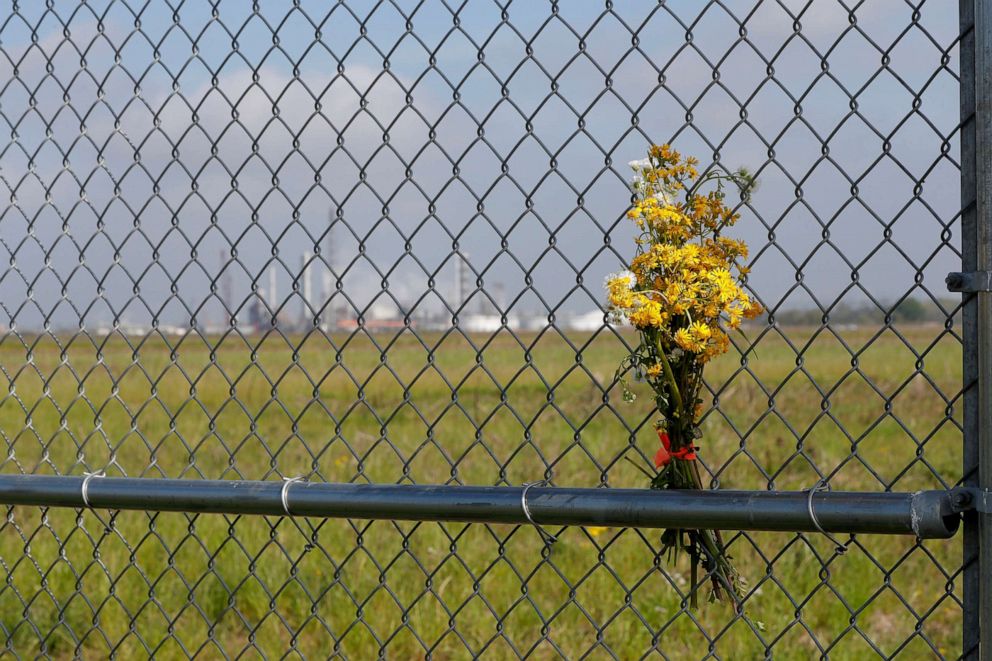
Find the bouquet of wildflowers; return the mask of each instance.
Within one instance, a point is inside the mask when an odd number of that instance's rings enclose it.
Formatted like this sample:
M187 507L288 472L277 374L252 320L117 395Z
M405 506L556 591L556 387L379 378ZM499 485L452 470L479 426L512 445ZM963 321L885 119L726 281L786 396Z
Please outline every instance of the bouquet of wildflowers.
M640 343L621 364L617 375L628 401L634 398L623 375L632 372L651 387L659 415L656 426L660 444L655 460L657 471L651 480L652 489L700 489L704 487L696 460L702 376L706 363L729 349L728 331L738 330L743 319L758 316L763 309L742 288L742 278L748 272L742 262L747 256L746 244L720 234L739 218L724 202L728 183L746 198L755 181L744 169L731 174L712 171L699 175L695 158L683 157L667 145L650 147L648 159L630 163L635 172L633 187L636 199L628 214L640 231L635 255L628 270L608 277L606 284L610 310L616 320L626 320L638 331ZM732 598L736 602L742 588L742 580L726 554L718 530L668 529L662 535L663 548L671 557L683 550L691 559L692 605L696 605L697 570L701 565L712 583L714 599Z

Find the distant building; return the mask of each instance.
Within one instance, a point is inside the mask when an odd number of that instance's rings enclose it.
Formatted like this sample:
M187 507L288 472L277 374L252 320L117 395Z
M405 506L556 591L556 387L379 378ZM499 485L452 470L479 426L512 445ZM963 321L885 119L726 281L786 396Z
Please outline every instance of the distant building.
M400 330L408 326L404 318L405 312L393 301L387 297L379 299L373 303L363 312L361 324L355 315L345 315L342 311L335 315L336 322L333 327L340 330L352 331L362 328L371 332L380 332L394 330Z
M523 317L520 326L521 330L538 331L542 330L548 326L548 319L546 315L532 314Z
M339 330L353 331L362 328L370 332L381 332L393 330L401 330L407 326L402 319L365 319L360 327L357 318L345 318L339 320L335 327Z
M189 329L186 327L175 325L159 325L158 330L161 333L166 335L183 336L188 333ZM226 326L222 330L226 330Z
M494 314L472 314L460 321L459 328L467 332L480 333L492 333L501 330L504 326L501 316ZM516 330L520 328L520 320L515 316L507 316L505 327L511 330Z
M601 310L594 310L587 312L573 315L566 319L565 324L566 328L577 331L586 332L592 332L598 330L604 326L604 312Z

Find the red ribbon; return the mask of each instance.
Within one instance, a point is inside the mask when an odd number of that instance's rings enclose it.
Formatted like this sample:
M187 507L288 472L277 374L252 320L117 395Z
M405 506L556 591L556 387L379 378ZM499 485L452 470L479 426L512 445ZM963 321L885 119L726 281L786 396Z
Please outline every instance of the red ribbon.
M691 461L696 460L696 447L691 444L675 450L671 451L671 441L669 435L665 432L659 430L658 433L661 446L656 454L654 460L657 469L667 465L673 458L682 460Z

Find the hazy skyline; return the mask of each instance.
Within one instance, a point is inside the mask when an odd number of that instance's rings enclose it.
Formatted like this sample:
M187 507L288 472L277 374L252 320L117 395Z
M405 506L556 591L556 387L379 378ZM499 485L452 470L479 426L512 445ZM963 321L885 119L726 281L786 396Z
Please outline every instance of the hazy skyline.
M356 2L329 8L320 2L267 3L259 16L240 3L221 2L216 21L204 3L188 3L174 13L163 3L151 3L137 19L120 3L21 7L0 29L0 125L9 136L0 155L0 188L9 201L0 217L0 257L8 264L0 281L1 323L36 329L46 317L57 327L106 324L115 313L134 322L183 323L199 309L202 324L221 311L208 285L226 280L243 314L253 281L264 287L272 263L288 309L300 309L290 284L300 276L300 255L327 249L328 218L336 219L335 250L342 274L341 303L362 308L378 297L437 310L454 291L454 262L464 253L485 289L502 282L511 311L585 311L602 304L601 278L632 252L632 231L623 215L629 196L627 162L642 157L648 143L673 141L680 150L729 168L747 164L762 182L735 232L753 245L752 290L770 308L814 305L861 301L860 286L882 301L925 295L915 280L940 293L945 273L958 268L956 218L959 206L956 16L924 4L917 25L904 29L914 8L904 2L877 0L857 6L853 23L842 2L726 3L726 8L687 1L615 7L612 12L584 3L510 5L506 24L496 3L470 2L456 18L441 3L427 3L406 19L395 6ZM222 276L219 251L234 256ZM327 264L318 264L313 276L321 283Z

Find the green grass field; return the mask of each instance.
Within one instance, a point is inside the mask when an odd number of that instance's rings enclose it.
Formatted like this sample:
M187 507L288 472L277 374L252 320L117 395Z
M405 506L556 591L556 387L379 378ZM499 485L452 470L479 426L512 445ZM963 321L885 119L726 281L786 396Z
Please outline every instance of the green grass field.
M309 658L339 652L351 658L464 658L479 652L490 658L580 656L638 658L656 646L670 658L702 658L712 649L723 658L784 658L807 659L823 646L833 659L859 659L876 652L919 659L960 650L960 539L920 543L908 538L860 536L841 557L820 537L760 532L735 538L730 550L752 587L747 613L765 629L757 634L723 603L682 610L689 568L657 557L659 530L579 529L564 530L545 562L538 533L528 527L63 511L13 508L0 532L0 637L20 655L105 657L111 650L129 657L280 656L291 647ZM3 472L73 473L106 468L109 475L268 480L304 474L328 481L517 484L553 474L556 485L644 486L645 478L625 457L646 466L657 445L648 396L626 405L610 383L624 346L612 334L560 336L550 332L522 337L390 336L259 338L155 338L77 338L60 346L51 336L0 339L0 427L5 449ZM960 343L940 326L909 326L890 331L788 329L786 342L776 331L749 331L759 341L745 363L732 353L708 367L709 382L717 391L704 423L703 459L723 488L804 489L827 473L835 490L943 488L960 477Z

